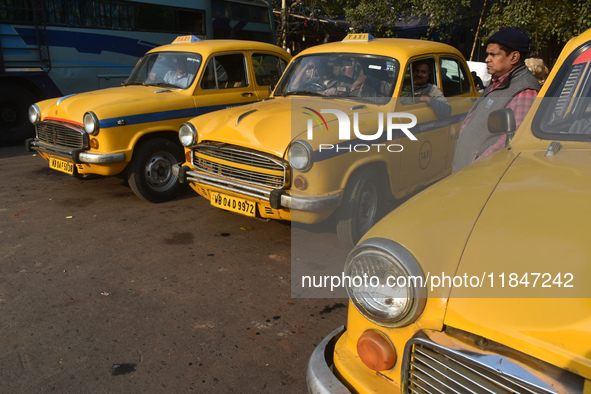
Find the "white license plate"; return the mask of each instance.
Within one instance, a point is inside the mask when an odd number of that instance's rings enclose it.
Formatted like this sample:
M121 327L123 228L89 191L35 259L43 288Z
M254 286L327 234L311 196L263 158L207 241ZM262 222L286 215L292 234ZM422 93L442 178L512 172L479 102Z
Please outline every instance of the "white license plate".
M50 168L72 175L74 172L74 163L52 157L49 160L49 164Z
M238 213L249 216L254 217L256 213L256 204L241 198L226 195L219 193L215 192L211 194L211 205L215 206L222 209Z

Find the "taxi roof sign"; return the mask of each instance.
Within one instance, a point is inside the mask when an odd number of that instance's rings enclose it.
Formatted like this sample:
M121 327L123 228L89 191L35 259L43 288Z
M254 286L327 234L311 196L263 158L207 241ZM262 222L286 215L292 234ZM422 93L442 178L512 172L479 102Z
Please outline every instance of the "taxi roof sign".
M178 43L191 43L199 41L201 41L199 38L193 35L187 35L183 36L179 36L172 42L173 44Z
M360 33L356 34L349 34L341 41L344 42L367 42L371 41L376 40L370 33Z

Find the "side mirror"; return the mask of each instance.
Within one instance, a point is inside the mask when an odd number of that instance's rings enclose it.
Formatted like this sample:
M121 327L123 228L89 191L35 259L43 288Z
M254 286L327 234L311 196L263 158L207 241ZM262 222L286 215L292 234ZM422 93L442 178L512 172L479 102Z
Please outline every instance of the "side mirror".
M494 111L489 115L487 124L489 132L494 134L498 134L502 133L507 134L509 139L510 139L516 130L516 124L514 114L512 109L508 108L498 110Z

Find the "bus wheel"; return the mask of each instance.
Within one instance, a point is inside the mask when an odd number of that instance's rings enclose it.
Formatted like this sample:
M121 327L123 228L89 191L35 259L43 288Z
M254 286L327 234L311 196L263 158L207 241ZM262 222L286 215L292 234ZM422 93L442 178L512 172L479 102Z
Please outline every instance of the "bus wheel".
M337 236L340 242L348 246L354 246L365 233L376 223L380 216L384 199L384 193L380 185L380 173L368 168L357 172L353 175L347 185L343 199L337 213Z
M184 187L184 185L179 183L177 177L172 174L172 165L184 160L184 151L181 146L163 138L155 138L147 141L139 145L134 152L132 160L128 168L127 180L133 192L139 197L150 202L157 203L168 201L178 196Z
M32 92L21 86L9 83L0 85L0 142L5 143L21 143L27 138L34 136L34 126L30 122L28 118L28 109L30 105L37 101L37 97Z

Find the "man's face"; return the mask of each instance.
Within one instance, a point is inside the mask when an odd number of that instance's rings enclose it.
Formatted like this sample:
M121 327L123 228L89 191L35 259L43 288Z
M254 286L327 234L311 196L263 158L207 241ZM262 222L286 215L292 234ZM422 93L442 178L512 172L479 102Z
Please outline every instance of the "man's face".
M414 86L419 87L424 85L427 84L429 77L429 66L426 64L413 64L413 82Z
M502 76L513 69L519 58L519 53L515 50L508 55L500 48L499 44L493 43L489 43L486 50L487 56L485 60L487 67L487 72L492 75L492 77L498 78Z

